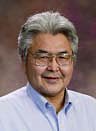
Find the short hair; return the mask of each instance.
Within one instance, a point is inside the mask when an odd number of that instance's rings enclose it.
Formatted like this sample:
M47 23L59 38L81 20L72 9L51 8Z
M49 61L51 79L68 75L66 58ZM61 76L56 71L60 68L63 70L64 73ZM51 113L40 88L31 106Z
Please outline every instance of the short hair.
M19 53L22 58L22 59L26 61L26 60L28 49L32 43L32 40L35 34L36 35L39 33L49 33L54 34L61 33L65 35L71 42L71 47L74 54L76 54L78 50L78 38L75 27L72 22L67 19L67 18L63 16L58 12L46 11L48 12L44 12L40 13L30 16L26 22L21 28L18 38L18 45Z

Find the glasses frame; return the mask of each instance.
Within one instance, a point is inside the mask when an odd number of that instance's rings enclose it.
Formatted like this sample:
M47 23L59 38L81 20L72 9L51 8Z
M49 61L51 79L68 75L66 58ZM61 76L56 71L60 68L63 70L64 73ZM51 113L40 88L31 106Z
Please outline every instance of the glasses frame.
M32 61L32 63L36 65L37 66L42 66L40 67L48 66L49 62L52 61L52 60L55 56L56 63L60 66L65 66L71 64L74 59L76 59L76 55L72 52L72 54L66 53L68 52L63 53L59 52L60 53L42 53L38 52L34 53L29 50L28 53L30 53L33 58L34 58L35 62ZM42 64L42 65L37 63L36 60L37 57L38 59L41 58L37 56L39 56L39 54L46 54L45 57L46 55L48 59L47 64ZM69 58L65 58L69 60L69 63L61 64L58 62L58 56L60 56L60 54L63 54L67 56Z

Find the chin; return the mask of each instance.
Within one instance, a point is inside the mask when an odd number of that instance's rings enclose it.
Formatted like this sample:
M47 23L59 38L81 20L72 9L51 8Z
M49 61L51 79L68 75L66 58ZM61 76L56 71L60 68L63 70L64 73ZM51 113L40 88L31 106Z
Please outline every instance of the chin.
M61 94L61 92L64 92L64 87L61 88L57 86L57 88L56 86L54 90L54 87L50 86L52 87L49 88L45 86L44 88L46 88L40 91L42 95L46 96L50 96L51 97L55 96L59 94Z

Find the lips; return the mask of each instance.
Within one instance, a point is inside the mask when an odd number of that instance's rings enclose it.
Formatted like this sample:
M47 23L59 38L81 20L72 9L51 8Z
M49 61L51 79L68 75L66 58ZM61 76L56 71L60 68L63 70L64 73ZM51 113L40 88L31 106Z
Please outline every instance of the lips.
M46 82L50 84L56 84L60 78L61 77L53 76L45 76L43 77Z
M42 78L49 79L59 79L59 77L48 76L46 77L46 76Z
M58 79L62 78L62 76L58 74L51 74L45 73L47 74L43 74L42 77L42 78L49 79Z

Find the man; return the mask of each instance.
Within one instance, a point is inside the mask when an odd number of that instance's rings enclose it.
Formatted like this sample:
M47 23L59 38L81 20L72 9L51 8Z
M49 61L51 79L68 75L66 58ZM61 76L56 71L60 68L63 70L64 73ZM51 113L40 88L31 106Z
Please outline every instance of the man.
M26 86L21 88L14 92L0 98L0 131L96 131L96 116L95 118L96 110L96 100L92 97L71 91L67 89L69 83L72 77L73 67L76 60L76 55L78 47L78 37L74 26L68 19L61 15L57 12L42 12L44 13L37 14L30 17L22 27L18 39L18 43L19 51L25 72L28 79L28 82Z

